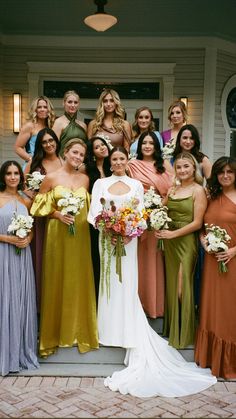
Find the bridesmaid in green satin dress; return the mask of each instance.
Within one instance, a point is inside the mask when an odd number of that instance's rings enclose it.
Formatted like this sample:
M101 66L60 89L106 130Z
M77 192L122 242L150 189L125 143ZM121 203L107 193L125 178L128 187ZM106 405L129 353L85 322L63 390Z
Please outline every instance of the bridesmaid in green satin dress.
M60 155L63 156L64 149L66 145L69 140L74 138L78 138L82 139L87 144L87 126L84 122L77 119L77 113L79 109L80 102L80 98L77 92L73 90L68 90L64 95L63 101L65 114L56 119L52 128L56 134L60 141Z
M156 231L156 237L164 240L166 275L166 291L164 325L164 336L169 336L169 344L176 348L183 348L194 343L195 331L195 318L193 288L194 273L197 257L197 247L198 245L196 233L202 226L203 218L207 205L207 200L204 188L201 186L202 180L199 169L198 164L192 154L184 152L177 156L174 165L175 172L178 182L177 186L170 188L165 204L167 205L169 210L168 215L172 219L169 230L164 230Z
M48 216L45 235L43 258L41 307L39 345L39 354L44 357L54 353L58 347L71 347L76 345L79 351L83 353L98 348L98 342L96 316L96 304L90 242L89 227L87 220L87 215L89 207L89 196L88 192L89 178L78 170L83 163L87 147L81 139L72 139L67 144L64 151L65 164L59 169L47 175L44 180L31 208L31 214L37 216ZM85 204L78 215L74 216L69 214L64 215L59 211L57 203L63 197L66 192L70 192L75 196L84 197ZM68 233L68 226L74 223L76 231L74 236Z

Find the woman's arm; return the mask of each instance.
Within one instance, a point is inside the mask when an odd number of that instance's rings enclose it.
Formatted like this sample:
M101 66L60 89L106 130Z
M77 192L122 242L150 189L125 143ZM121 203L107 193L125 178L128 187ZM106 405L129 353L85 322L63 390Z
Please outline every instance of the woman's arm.
M53 185L53 176L51 174L47 174L49 175L46 175L41 184L40 187L39 193L41 193L41 194L49 192L52 189Z
M170 162L170 160L169 162L166 158L163 163L163 165L168 173L171 174L175 175L174 174L174 169Z
M132 133L131 127L128 121L124 121L124 144L123 144L125 149L129 152L130 148Z
M0 242L4 242L5 243L14 245L20 248L24 248L28 246L30 243L32 239L32 231L29 235L24 238L19 238L18 236L12 235L0 235Z
M93 120L89 122L87 132L88 139L90 139L93 135L93 129L95 121L96 120Z
M203 188L198 185L193 193L194 205L194 218L192 222L179 229L171 231L167 230L159 230L155 232L155 236L160 239L160 238L165 239L171 239L181 237L191 233L198 230L202 227L203 222L203 218L207 207L207 200L205 192Z
M63 128L63 120L61 118L63 117L60 117L56 119L53 125L52 129L56 134L59 140L60 140L61 133Z
M203 174L206 180L207 179L210 177L211 173L212 165L209 159L205 156L202 161L202 168Z
M27 122L29 123L24 124L21 129L20 132L17 137L16 140L14 147L16 154L24 160L30 162L31 162L32 158L32 156L26 152L25 147L28 141L32 135L32 131L33 125L32 127L32 122Z

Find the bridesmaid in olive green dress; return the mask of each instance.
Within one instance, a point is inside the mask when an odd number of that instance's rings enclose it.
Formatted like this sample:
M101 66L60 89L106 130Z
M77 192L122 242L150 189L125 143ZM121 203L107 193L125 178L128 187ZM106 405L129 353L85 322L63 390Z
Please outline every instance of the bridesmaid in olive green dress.
M52 128L56 134L60 141L60 155L63 156L65 146L69 140L75 138L79 138L83 140L87 144L88 141L87 136L87 125L82 121L77 119L77 113L79 109L80 99L78 93L73 90L68 90L64 95L63 101L65 113L56 119Z
M90 242L89 226L87 220L87 215L89 207L89 196L88 191L89 181L88 177L79 171L79 166L83 164L86 148L82 140L72 139L67 143L64 153L65 163L60 169L46 176L31 208L31 214L37 216L49 216L47 221L43 256L42 285L39 346L40 356L46 357L56 351L58 347L70 347L76 345L82 353L98 348L98 342L96 316L96 304ZM74 216L69 214L64 215L59 211L58 202L69 191L73 196L84 198L85 203L79 214ZM68 227L74 223L75 227L75 235L69 234Z
M156 231L156 237L164 240L166 275L166 295L165 304L164 327L163 335L169 337L169 344L176 348L183 348L194 343L195 331L195 320L193 286L194 273L197 256L197 238L196 233L201 227L203 222L203 218L207 205L207 199L204 189L201 185L202 181L198 165L193 155L187 152L183 152L177 156L174 165L175 172L178 185L170 189L165 203L168 207L169 211L169 216L172 220L168 230L164 230Z

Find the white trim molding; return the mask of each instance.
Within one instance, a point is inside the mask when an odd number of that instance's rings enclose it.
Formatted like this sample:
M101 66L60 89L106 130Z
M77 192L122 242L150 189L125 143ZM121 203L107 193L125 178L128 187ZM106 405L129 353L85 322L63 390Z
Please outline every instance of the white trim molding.
M225 154L229 156L230 154L230 150L231 132L232 130L229 125L226 112L226 108L227 98L231 90L236 87L236 74L229 78L224 86L222 93L221 100L221 112L223 124L226 132L225 137Z
M93 64L89 63L47 62L27 62L28 70L29 96L30 102L35 97L43 93L43 81L46 80L64 81L62 80L73 81L98 81L102 82L115 81L131 82L133 81L146 82L144 81L160 82L160 86L161 96L159 101L162 105L163 112L162 125L165 129L167 121L167 111L169 104L173 101L174 75L174 70L176 63L100 63Z
M214 159L214 137L215 129L214 131L215 111L215 106L216 100L215 96L216 82L216 71L217 49L215 48L206 48L205 53L205 63L204 84L203 107L202 135L203 141L202 145L203 153L204 151L213 162Z

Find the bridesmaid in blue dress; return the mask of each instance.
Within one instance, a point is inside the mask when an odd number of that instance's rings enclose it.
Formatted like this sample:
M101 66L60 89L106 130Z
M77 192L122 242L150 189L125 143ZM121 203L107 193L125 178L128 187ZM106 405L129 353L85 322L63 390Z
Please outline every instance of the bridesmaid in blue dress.
M37 326L36 307L35 282L30 247L29 245L32 238L31 232L26 238L18 238L17 236L8 234L7 231L14 213L24 215L28 215L27 204L20 193L24 183L24 177L19 163L12 161L8 161L2 164L0 171L0 257L1 261L0 270L0 375L4 376L12 372L17 372L23 369L34 369L39 367L36 354L37 348ZM20 254L16 254L16 247L20 248Z
M25 167L27 162L31 162L34 152L36 139L38 132L42 129L46 127L52 128L55 119L55 115L52 103L50 101L46 96L39 96L33 100L29 112L29 118L27 122L23 125L16 139L14 148L17 155L22 158L25 162L23 168Z

